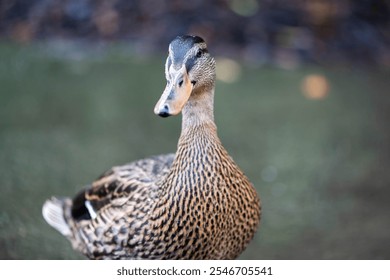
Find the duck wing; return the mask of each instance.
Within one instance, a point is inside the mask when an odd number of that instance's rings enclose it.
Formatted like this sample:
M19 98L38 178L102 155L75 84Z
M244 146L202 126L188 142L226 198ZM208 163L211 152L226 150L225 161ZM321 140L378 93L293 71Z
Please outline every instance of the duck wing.
M159 182L168 174L174 158L174 154L167 154L140 160L121 166L111 168L90 185L80 192L72 199L67 198L63 199L53 198L46 201L42 211L46 221L71 241L74 248L91 258L99 258L117 253L126 254L122 247L125 243L129 244L131 238L139 229L145 221L145 217L151 206L151 202L157 197ZM137 242L135 236L133 242Z
M129 200L135 200L136 203L141 203L147 199L152 200L157 193L156 189L158 185L158 181L164 178L168 172L174 158L174 154L169 154L152 157L121 166L113 167L102 175L87 188L74 197L71 210L72 217L77 220L94 219L98 212L107 207L119 207L124 204Z

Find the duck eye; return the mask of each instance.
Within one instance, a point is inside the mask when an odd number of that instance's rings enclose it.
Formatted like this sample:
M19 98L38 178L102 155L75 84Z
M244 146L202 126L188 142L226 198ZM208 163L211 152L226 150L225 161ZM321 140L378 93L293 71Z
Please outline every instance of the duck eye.
M196 57L200 58L202 56L203 52L200 48L197 52Z

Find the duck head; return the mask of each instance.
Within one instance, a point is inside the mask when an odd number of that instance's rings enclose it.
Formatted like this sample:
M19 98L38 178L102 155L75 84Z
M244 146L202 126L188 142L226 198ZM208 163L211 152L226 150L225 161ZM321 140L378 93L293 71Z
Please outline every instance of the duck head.
M154 108L154 113L162 117L166 117L179 114L189 99L194 96L210 90L214 87L215 79L215 60L208 52L206 43L203 39L197 36L186 36L177 36L170 44L168 55L165 66L165 72L167 84L161 97Z

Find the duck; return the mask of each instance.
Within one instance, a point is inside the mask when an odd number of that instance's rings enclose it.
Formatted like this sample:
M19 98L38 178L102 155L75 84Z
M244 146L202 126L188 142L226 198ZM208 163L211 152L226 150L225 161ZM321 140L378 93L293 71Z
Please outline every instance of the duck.
M43 204L42 213L46 222L69 240L73 249L90 259L236 259L245 249L253 238L259 226L261 214L260 198L253 185L227 152L217 134L217 129L214 119L214 96L216 80L216 62L209 52L205 41L200 36L182 35L173 39L169 45L165 68L166 86L154 109L155 114L164 118L182 114L181 130L176 153L154 156L111 168L73 197L58 198L54 197L47 199Z

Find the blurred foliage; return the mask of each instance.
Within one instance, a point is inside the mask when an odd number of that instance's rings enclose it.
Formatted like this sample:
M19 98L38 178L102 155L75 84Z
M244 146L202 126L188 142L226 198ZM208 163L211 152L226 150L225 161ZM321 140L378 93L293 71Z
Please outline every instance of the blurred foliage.
M193 0L189 1L171 0L50 0L1 0L0 5L0 36L19 42L27 43L36 40L68 39L88 41L104 41L123 40L129 42L140 52L165 52L167 43L178 35L187 33L201 35L218 52L231 56L241 56L253 63L260 64L269 63L288 67L302 62L333 63L357 62L390 66L390 2L385 0L264 0Z
M390 259L389 183L390 121L389 70L376 70L304 67L291 71L269 67L258 68L237 62L241 73L230 83L217 82L215 111L219 134L226 148L252 181L260 194L263 202L263 218L258 233L241 258L252 259ZM27 47L2 44L0 50L0 259L68 259L81 258L64 238L45 223L41 215L41 204L50 196L71 196L109 167L152 155L175 151L180 129L180 117L162 119L153 115L153 108L164 88L163 57L145 58L132 55L119 45L113 45L101 52L77 44L69 48L58 48L44 44L34 44ZM326 94L310 96L310 86L305 86L314 76L322 84L326 81Z

